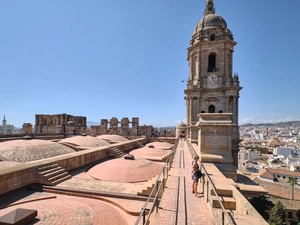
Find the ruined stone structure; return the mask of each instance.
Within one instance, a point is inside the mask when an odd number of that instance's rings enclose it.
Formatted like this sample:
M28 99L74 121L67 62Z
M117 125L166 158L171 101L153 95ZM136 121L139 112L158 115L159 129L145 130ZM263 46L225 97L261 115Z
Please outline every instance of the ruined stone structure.
M120 122L116 117L112 117L109 121L106 119L101 119L101 122L99 126L91 126L90 129L90 134L99 135L108 134L112 134L124 136L140 136L142 135L151 136L153 132L153 126L149 126L143 125L144 126L139 126L139 118L135 117L133 117L131 123L130 120L126 117L122 118Z
M86 124L86 117L81 116L77 116L69 115L64 113L62 114L50 115L40 114L36 114L35 121L35 134L39 135L43 134L44 135L57 135L61 134L66 135L73 135L80 134L86 132L87 127Z
M198 130L200 129L201 123L198 123L202 113L218 114L225 113L231 113L229 117L230 119L231 134L226 137L231 139L231 151L234 165L237 166L237 158L239 138L238 119L238 106L239 92L242 88L239 84L239 78L237 73L233 73L232 64L233 66L233 57L234 47L237 43L234 41L232 33L227 27L226 21L219 15L215 13L213 0L207 0L204 16L197 24L193 33L188 50L188 59L190 68L189 77L187 82L187 86L185 90L187 132L192 141L196 142L203 138L198 136ZM220 127L222 123L221 121L217 122L219 115L215 118L211 118L211 125L218 124L215 129L225 129L225 123L223 128ZM202 131L199 135L211 135ZM216 149L214 149L213 153L216 153ZM206 124L210 122L206 121Z
M33 133L32 124L30 123L23 123L23 129L22 133L26 135L32 135Z

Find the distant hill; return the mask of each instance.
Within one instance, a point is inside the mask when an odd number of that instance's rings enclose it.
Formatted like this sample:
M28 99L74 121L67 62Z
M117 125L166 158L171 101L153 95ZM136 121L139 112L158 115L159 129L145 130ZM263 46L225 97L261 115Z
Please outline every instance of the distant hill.
M255 124L249 123L241 125L239 126L241 127L256 126L300 126L300 121L288 121L290 122L285 122L271 123L267 123Z
M100 122L91 121L87 121L87 125L88 127L93 126L101 125L100 124Z

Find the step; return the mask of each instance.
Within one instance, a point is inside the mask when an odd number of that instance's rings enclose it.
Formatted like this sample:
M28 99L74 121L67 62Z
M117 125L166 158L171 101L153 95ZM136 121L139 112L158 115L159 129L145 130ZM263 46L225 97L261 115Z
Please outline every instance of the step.
M236 210L236 202L234 198L228 197L219 197L220 200L224 208L230 210ZM219 201L217 199L213 199L212 202L213 209L214 208L221 208Z
M52 182L55 180L57 180L61 178L69 175L68 172L63 172L65 173L61 173L57 175L52 177L48 177L48 180Z
M71 175L67 175L67 176L61 178L57 180L50 182L54 185L56 185L64 181L72 178L72 176Z
M46 170L40 171L39 174L45 175L46 174L54 172L58 170L62 169L62 167L57 167L59 166Z
M46 178L52 177L58 174L66 172L65 171L65 170L61 168L57 168L56 170L51 171L48 173L43 173L43 176L48 177Z
M50 164L48 165L39 167L36 169L40 172L52 169L58 167L58 165L56 164Z
M231 189L225 188L220 188L216 187L216 191L218 196L227 197L233 197L233 191ZM215 196L215 192L211 189L211 195L214 196Z

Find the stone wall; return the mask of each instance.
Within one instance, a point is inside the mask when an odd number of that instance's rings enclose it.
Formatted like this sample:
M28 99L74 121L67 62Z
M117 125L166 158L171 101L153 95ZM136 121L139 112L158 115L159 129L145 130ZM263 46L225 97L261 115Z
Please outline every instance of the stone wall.
M68 123L73 121L72 125L74 128L73 130L74 134L78 134L86 132L87 127L86 124L86 117L81 116L77 116L69 115L64 113L62 114L49 115L45 114L36 114L35 117L35 133L38 134L62 134L66 135Z

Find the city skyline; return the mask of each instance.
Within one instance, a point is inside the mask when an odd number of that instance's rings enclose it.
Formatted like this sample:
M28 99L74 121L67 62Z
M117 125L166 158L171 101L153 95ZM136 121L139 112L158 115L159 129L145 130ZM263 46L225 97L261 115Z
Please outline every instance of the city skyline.
M0 9L0 23L3 33L0 40L1 80L2 87L0 91L0 111L1 121L5 113L7 123L19 127L24 123L35 123L35 114L58 114L65 113L77 116L86 116L88 121L100 122L101 119L139 117L141 125L152 125L156 127L175 126L181 121L185 121L186 111L184 92L189 72L189 66L186 58L190 40L196 23L202 18L206 0L178 1L144 1L130 0L126 4L119 0L114 1L74 1L34 2L12 1L2 2ZM287 3L279 0L266 0L262 2L257 0L229 1L214 0L216 12L224 18L237 43L233 57L233 70L239 74L240 84L243 88L240 93L239 108L239 124L271 122L271 123L295 120L300 120L300 107L296 92L300 77L297 73L300 67L297 62L300 46L295 39L300 32L297 17L300 7L300 2L293 0Z

